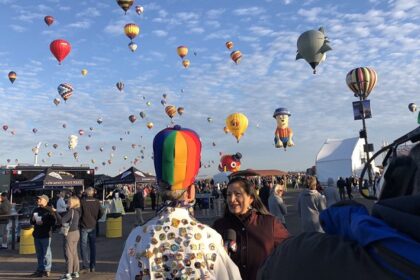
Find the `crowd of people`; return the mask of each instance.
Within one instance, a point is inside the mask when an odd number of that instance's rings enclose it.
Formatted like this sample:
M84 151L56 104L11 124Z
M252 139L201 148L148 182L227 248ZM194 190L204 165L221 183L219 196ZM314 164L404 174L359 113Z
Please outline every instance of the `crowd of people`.
M391 164L379 186L373 187L382 195L370 214L366 208L354 200L353 191L359 188L357 178L328 178L327 183L322 186L314 175L295 174L291 176L256 178L233 177L226 183L216 183L208 180L194 181L199 169L201 145L184 149L188 161L178 159L176 152L166 153L165 137L183 132L182 127L166 128L156 136L153 145L154 153L160 161L175 162L187 171L184 177L173 177L155 162L157 185L151 189L138 186L132 200L135 217L134 227L126 241L116 274L116 279L276 279L280 276L285 279L372 279L418 279L420 275L420 236L416 225L420 224L420 144L413 148L410 155ZM79 272L95 272L96 260L95 242L97 222L103 214L98 200L94 198L94 188L88 188L82 197L60 193L54 207L48 206L49 198L45 195L38 196L37 205L31 216L38 266L32 276L43 277L50 275L52 261L51 250L51 233L60 224L63 235L63 252L67 267L61 279L79 278ZM195 219L192 213L197 201L196 194L204 194L224 200L224 213L209 226ZM296 207L302 229L301 234L292 237L287 228L288 208L283 199L288 187L299 191ZM152 219L145 221L143 215L147 195L153 196L152 207L157 213ZM8 211L7 195L1 194L0 215ZM192 145L200 143L198 135L188 130L189 137L195 138ZM4 220L0 218L0 231L4 231ZM79 243L81 254L81 268L77 251ZM403 191L396 191L403 182ZM2 247L7 246L7 240L2 242ZM324 269L327 262L330 268Z

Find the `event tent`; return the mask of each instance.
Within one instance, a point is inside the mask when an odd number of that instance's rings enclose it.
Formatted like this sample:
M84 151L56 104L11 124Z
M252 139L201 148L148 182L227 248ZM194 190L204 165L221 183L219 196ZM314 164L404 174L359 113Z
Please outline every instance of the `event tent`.
M134 184L141 183L139 184L150 183L155 183L156 181L156 177L150 174L145 173L141 171L134 167L130 167L130 168L118 175L107 180L103 180L103 185L108 187L112 185L127 184Z
M316 158L316 174L321 184L326 184L329 178L333 178L335 182L340 176L344 178L352 176L359 177L366 161L366 155L363 148L364 142L362 138L354 137L356 138L340 139L327 139L323 145ZM373 168L376 168L373 162L372 164Z
M11 186L12 190L36 190L40 189L47 190L59 190L65 188L70 188L78 186L84 186L84 179L75 179L73 175L67 172L51 169L53 168L48 168L43 172L42 172L31 179L26 181L12 183Z

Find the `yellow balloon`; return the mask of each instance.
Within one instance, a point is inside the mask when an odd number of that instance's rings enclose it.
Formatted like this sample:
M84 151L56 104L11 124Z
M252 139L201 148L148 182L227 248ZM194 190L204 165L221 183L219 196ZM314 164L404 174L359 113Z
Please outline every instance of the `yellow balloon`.
M248 125L248 120L246 116L244 114L240 113L233 113L226 118L226 126L227 128L237 140L238 144L240 139L244 134L247 129Z
M83 76L86 76L88 72L88 70L86 69L82 69L81 72Z
M137 25L133 23L128 23L130 24L126 24L124 28L125 35L131 39L131 40L135 38L140 32L140 27Z

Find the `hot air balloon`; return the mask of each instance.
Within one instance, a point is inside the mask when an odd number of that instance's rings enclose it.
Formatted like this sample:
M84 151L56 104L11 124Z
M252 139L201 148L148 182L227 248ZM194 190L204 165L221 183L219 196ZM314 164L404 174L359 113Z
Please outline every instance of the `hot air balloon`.
M112 160L110 159L108 160L107 161L109 165L112 164Z
M151 102L149 100L148 102L147 100L146 105L150 107L151 106Z
M8 129L8 125L3 125L3 127L2 127L4 131L7 131Z
M136 116L134 115L130 115L129 118L130 122L133 123L137 120Z
M146 115L142 110L139 114L142 119L143 119L147 116Z
M78 159L78 152L74 152L73 155L76 160Z
M57 107L59 105L61 101L60 100L59 98L55 98L53 101L53 102Z
M220 160L219 167L218 165L218 170L221 172L234 172L239 171L241 166L241 162L242 154L238 152L238 153L231 155L223 155Z
M128 45L129 49L133 52L135 52L138 47L138 45L136 43L132 42L131 41Z
M410 103L408 106L409 111L412 112L416 112L417 111L417 107L415 103Z
M9 133L11 133L11 135L15 135L17 133L13 130Z
M288 147L294 146L293 137L293 132L291 128L289 126L289 116L291 115L288 109L286 108L277 108L272 116L276 119L277 125L275 132L274 143L276 148L281 148L283 147L285 151L287 146Z
M125 15L127 12L133 4L134 2L134 0L117 0L117 4L125 11Z
M71 84L65 83L63 83L59 85L57 89L60 96L66 101L72 96L73 92L73 88Z
M62 61L63 61L70 52L71 50L71 46L69 42L65 40L61 39L59 39L51 42L50 46L50 50L58 61L60 65Z
M144 7L139 5L137 6L136 7L136 13L139 15L143 13L144 11Z
M94 164L95 164L96 160L95 162L95 159L91 159L91 163Z
M78 143L78 136L74 135L70 135L68 138L68 148L71 150L75 149Z
M85 76L88 74L88 70L86 69L82 69L81 72L82 75Z
M162 94L162 96L165 100L167 98L167 94Z
M210 124L213 120L211 117L208 117L207 120Z
M136 37L137 37L140 32L140 27L134 23L129 23L124 26L124 31L126 36L132 40Z
M47 25L48 26L52 25L54 21L54 17L50 16L45 16L44 19L44 21Z
M329 41L325 35L324 29L322 27L317 30L310 30L305 32L300 35L297 41L297 51L296 60L300 59L304 59L309 63L313 70L314 75L316 72L316 68L325 58L325 53L333 49L328 45Z
M188 68L190 64L190 60L186 59L185 58L182 62L182 65L185 67L183 68Z
M234 45L232 41L227 41L225 44L227 48L227 49L231 50L232 49Z
M229 129L225 126L223 129L225 133L226 134L230 132Z
M160 101L163 106L165 106L167 103L165 99L163 99Z
M84 131L83 129L80 129L78 132L80 136L83 136L85 132Z
M101 146L99 150L102 152L104 151L104 148L102 147Z
M48 157L52 157L53 153L52 152L48 152L47 155Z
M236 138L238 143L240 139L244 134L248 126L248 120L246 116L244 114L240 113L233 113L226 118L226 126L234 137Z
M181 58L182 60L188 53L188 48L185 46L180 46L177 48L177 52L178 54Z
M215 147L216 145L216 143L214 142L212 142L212 146Z
M90 131L93 131L95 129L93 127L89 127Z
M10 73L9 71L8 77L11 83L13 84L16 79L17 75L16 72L12 71Z
M152 122L148 122L147 124L147 128L150 129L152 129L154 125Z
M126 160L128 159L128 156L125 156L123 157L125 161Z
M137 145L135 144L131 144L131 146L134 150L135 149Z
M58 144L53 144L53 148L56 149L58 148Z
M239 64L242 58L242 53L239 51L238 50L231 52L231 54L230 55L232 60L237 64Z
M104 121L103 120L100 116L97 120L97 123L100 124Z
M176 107L172 105L169 105L165 107L165 111L166 113L171 119L176 115L177 111Z
M105 166L106 164L106 162L102 162L102 165Z
M112 150L115 151L116 150L116 146L112 146Z
M372 69L367 67L360 67L352 70L347 74L346 78L346 82L348 86L353 92L355 97L360 97L358 98L364 99L368 97L370 93L376 85L377 81L377 76L376 71Z
M38 130L37 128L33 128L32 131L35 135L36 134Z
M61 126L64 128L68 127L67 126L65 123Z
M118 138L121 140L119 141L123 141L123 138L122 137Z
M88 145L85 146L86 151L89 151L90 150L90 146Z
M183 115L184 111L185 111L184 107L178 107L177 111L180 116Z
M117 81L116 86L119 91L122 91L124 88L124 83L122 82L118 82Z

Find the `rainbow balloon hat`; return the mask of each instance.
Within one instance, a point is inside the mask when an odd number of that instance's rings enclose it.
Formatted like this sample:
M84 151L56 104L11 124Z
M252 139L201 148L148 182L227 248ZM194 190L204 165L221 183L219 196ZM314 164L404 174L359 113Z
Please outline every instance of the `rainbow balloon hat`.
M158 182L162 182L168 184L171 190L184 190L193 184L200 168L201 150L201 142L197 133L190 129L182 128L178 125L177 125L172 128L167 128L159 132L155 137L153 142L154 162L156 175Z

